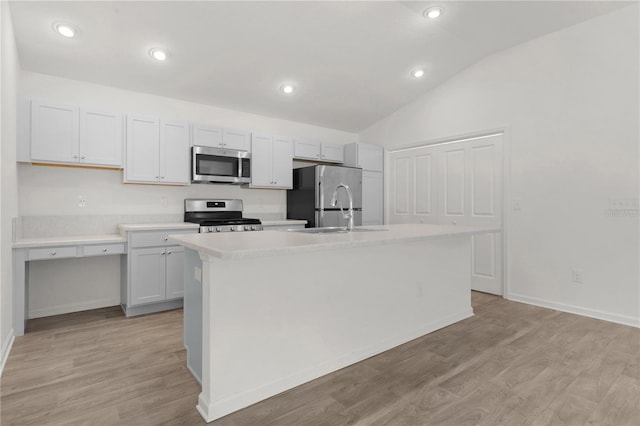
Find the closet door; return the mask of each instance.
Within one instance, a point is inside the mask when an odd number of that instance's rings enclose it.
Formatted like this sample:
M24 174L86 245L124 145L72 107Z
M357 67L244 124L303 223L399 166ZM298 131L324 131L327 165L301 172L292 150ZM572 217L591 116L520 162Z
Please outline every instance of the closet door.
M389 223L438 223L438 198L437 147L433 146L427 146L394 152L389 153L390 171L389 204Z
M439 199L440 203L439 222L446 225L462 225L502 229L503 191L503 177L502 134L452 143L443 144L439 148ZM472 289L499 295L503 294L502 281L502 232L472 236Z
M498 134L426 146L389 152L389 223L416 223L469 226L476 226L498 229L502 229L503 191L503 171L502 134ZM472 289L502 295L502 232L473 236L472 253Z

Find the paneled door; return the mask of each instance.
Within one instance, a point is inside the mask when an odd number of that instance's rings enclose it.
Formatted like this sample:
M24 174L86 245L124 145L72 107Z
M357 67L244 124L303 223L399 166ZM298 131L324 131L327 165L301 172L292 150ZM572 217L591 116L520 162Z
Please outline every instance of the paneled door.
M437 160L438 146L425 146L422 147L390 152L389 157L390 170L389 207L389 223L439 223L438 215L439 211Z
M439 146L439 178L440 182L439 199L440 210L439 215L439 224L478 226L493 228L502 228L503 159L502 154L502 134L476 138L459 142L443 144ZM472 236L472 276L471 283L472 289L499 295L503 295L502 274L502 233L491 233Z
M390 152L389 157L390 170L389 191L389 223L427 223L468 226L479 226L502 229L503 180L502 134L486 136ZM503 294L502 275L502 233L475 235L472 242L472 289L499 295Z

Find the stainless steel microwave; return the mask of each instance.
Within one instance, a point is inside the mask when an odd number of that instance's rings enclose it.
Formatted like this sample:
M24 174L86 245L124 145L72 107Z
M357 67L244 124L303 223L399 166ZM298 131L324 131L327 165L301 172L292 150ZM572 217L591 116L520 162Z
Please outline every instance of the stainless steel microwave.
M251 154L246 151L200 146L192 146L192 183L219 183L242 184L250 183L250 168Z

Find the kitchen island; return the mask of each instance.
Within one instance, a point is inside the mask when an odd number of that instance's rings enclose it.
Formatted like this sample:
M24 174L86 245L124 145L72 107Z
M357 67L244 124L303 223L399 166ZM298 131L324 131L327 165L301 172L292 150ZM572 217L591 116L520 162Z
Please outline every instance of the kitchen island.
M185 317L185 340L189 368L203 386L196 408L208 422L291 388L379 353L473 315L470 294L472 236L499 230L437 225L387 225L370 227L371 231L327 234L311 234L292 231L175 235L169 237L171 242L186 246Z

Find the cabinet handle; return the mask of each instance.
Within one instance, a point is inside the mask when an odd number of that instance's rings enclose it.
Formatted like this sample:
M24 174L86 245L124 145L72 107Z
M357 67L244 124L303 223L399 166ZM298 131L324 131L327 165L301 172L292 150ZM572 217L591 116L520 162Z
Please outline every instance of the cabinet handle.
M78 155L73 155L73 158L76 159L78 158Z
M164 241L168 241L168 236L165 236L164 239Z
M84 161L85 157L86 156L81 156L81 160L82 158Z
M102 251L105 253L108 251L107 247L106 249L105 247Z
M163 255L167 254L163 251L161 254L162 255Z
M168 253L167 251L167 255L171 255L173 253L169 251Z
M56 255L56 251L52 251L51 254L52 255Z

